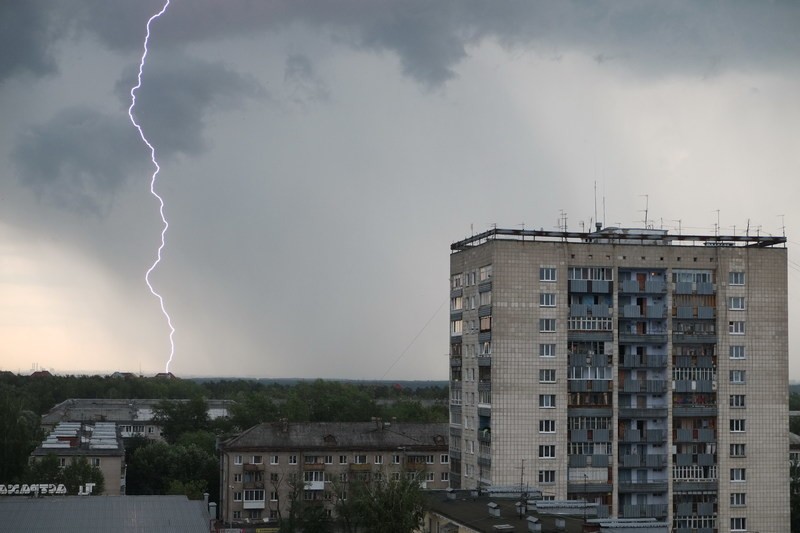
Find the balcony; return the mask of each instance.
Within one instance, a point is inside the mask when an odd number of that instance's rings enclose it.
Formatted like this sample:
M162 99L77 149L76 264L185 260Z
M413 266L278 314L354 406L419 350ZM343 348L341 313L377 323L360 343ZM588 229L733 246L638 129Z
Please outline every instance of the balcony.
M306 481L304 484L304 489L307 490L320 491L324 490L324 481Z
M355 472L367 472L371 471L372 467L371 463L349 463L349 470Z
M251 472L260 470L262 466L261 464L247 463L246 462L243 466L243 470L246 472Z
M664 468L667 463L667 458L665 455L647 454L642 455L638 454L630 454L626 455L622 455L620 459L620 468Z
M265 500L245 500L243 503L243 509L265 509Z
M570 379L568 382L568 392L609 392L611 389L611 380L590 380Z
M712 429L682 429L673 429L673 443L689 443L700 442L707 443L716 442L716 430Z
M479 368L480 367L491 367L492 361L491 355L489 354L480 354L477 359Z
M619 340L620 344L651 344L666 345L668 337L666 331L660 332L652 332L636 333L619 331Z
M323 463L305 463L303 467L304 472L305 471L321 471L325 469L325 464Z
M641 418L667 418L667 407L619 407L619 417L622 418L632 419Z
M717 343L717 334L714 332L695 332L688 331L684 332L673 332L672 337L673 343L684 344L713 344Z
M716 417L718 413L717 405L685 405L673 405L673 409L672 411L673 417Z
M666 380L636 380L626 379L623 383L622 390L619 392L626 393L633 393L662 394L666 392L667 388L667 384Z
M658 481L620 481L618 484L619 493L655 493L666 492L668 484L666 480L660 480Z
M660 279L649 279L642 283L637 280L625 280L621 281L619 293L635 294L662 294L666 293L667 285L665 281Z
M667 516L667 504L639 504L637 505L626 505L622 506L621 518L658 518Z
M664 430L658 429L649 429L643 432L632 429L626 429L621 432L620 439L621 441L627 443L663 443L666 439L666 434Z
M621 367L627 369L638 368L665 368L667 364L667 359L666 355L652 355L624 354L620 363Z

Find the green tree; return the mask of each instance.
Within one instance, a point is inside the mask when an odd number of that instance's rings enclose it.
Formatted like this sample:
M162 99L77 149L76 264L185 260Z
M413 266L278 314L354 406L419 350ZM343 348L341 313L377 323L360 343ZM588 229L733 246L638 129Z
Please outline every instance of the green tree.
M0 480L6 483L14 481L20 481L26 470L30 453L34 450L41 437L41 432L39 427L40 419L36 412L28 408L25 396L13 387L4 384L0 389Z
M425 510L425 500L417 477L405 475L398 479L386 479L385 476L378 480L366 481L356 481L349 483L347 499L337 498L336 509L342 529L348 533L411 533L421 526Z
M64 474L57 456L52 453L34 461L30 464L28 473L26 477L29 483L50 483L59 484L64 483Z
M154 421L162 426L162 437L170 444L174 443L184 433L200 430L209 430L208 405L203 398L197 397L186 401L179 401L163 400L154 407Z
M63 468L63 482L66 487L69 494L77 494L80 486L84 486L88 483L94 483L91 495L99 495L103 493L105 489L105 484L104 477L101 470L97 467L90 465L86 457L75 457L73 461Z

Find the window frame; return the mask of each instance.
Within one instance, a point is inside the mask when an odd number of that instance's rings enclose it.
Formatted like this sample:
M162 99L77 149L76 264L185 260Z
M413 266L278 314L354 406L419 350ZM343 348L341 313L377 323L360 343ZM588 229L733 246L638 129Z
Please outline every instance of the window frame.
M555 333L557 330L556 318L539 318L539 333Z
M556 409L556 394L539 394L539 409Z
M557 282L557 268L555 267L540 266L539 271L539 282Z
M557 307L557 293L542 292L539 296L539 307L546 308L553 308Z

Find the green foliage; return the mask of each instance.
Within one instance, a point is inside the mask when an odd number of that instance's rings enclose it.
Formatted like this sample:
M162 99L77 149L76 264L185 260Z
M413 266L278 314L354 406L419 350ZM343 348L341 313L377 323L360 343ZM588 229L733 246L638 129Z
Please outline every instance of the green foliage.
M348 488L349 493L347 499L338 499L336 503L336 511L339 518L341 528L348 533L411 533L421 526L426 507L423 493L416 478L409 479L406 475L397 480L380 479L367 482L350 482Z
M77 457L63 469L64 483L69 494L77 494L80 486L85 485L90 482L95 484L91 495L99 495L103 493L105 489L105 484L104 477L101 470L97 467L91 466L85 457ZM119 480L111 480L114 482Z
M28 458L30 454L41 440L41 431L39 427L39 416L30 407L30 403L25 395L16 394L10 387L0 384L0 480L6 483L20 481L28 463Z
M128 466L127 494L142 494L147 495L172 493L182 487L186 495L192 498L204 492L209 492L213 501L217 501L219 477L217 459L215 455L191 443L185 446L180 444L171 445L163 442L153 442L136 449Z
M162 400L154 407L154 421L161 425L162 436L168 443L175 443L179 437L185 433L196 431L208 430L210 425L207 402L201 396L185 401Z
M50 483L59 484L64 483L64 473L60 466L58 457L53 454L49 454L31 463L28 473L26 477L29 483Z

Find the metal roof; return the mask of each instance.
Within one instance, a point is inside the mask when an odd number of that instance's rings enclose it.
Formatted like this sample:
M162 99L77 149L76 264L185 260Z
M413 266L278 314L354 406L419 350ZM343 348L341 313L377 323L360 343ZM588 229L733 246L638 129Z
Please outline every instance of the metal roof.
M204 501L191 501L185 496L75 496L30 498L14 496L0 497L0 529L5 532L49 533L55 531L66 533L104 533L112 531L121 533L150 532L156 531L168 533L207 533L209 529L209 518Z

